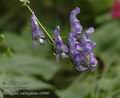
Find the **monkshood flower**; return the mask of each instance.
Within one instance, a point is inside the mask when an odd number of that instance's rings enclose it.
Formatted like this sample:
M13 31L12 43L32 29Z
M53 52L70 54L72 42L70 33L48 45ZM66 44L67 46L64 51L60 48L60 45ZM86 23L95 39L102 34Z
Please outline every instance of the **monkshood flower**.
M79 20L78 20L76 16L78 16L76 15L80 13L80 11L79 7L77 7L71 11L70 16L71 30L71 31L76 33L79 34L81 33L83 29L81 25Z
M70 32L68 40L69 46L70 55L72 60L75 65L76 69L80 71L84 71L88 69L86 65L87 65L86 62L85 54L82 52L82 48L80 44L80 41L79 43L75 37L75 33L74 32Z
M62 58L66 58L68 56L68 52L69 52L68 48L63 42L61 37L60 36L60 27L58 26L57 25L54 31L54 35L55 49L55 53L57 62L59 62L59 60L62 56Z
M33 11L31 18L32 32L32 38L33 42L37 41L41 44L44 44L45 40L45 36L38 24L37 19Z
M84 71L90 69L90 70L94 70L97 64L97 61L93 52L93 50L96 46L96 43L90 40L90 37L93 32L94 32L94 28L92 27L91 27L83 33L83 28L80 23L81 22L77 19L76 15L80 12L80 9L77 7L71 11L70 15L71 31L69 35L68 41L69 45L70 56L72 60L75 65L76 69L80 71Z

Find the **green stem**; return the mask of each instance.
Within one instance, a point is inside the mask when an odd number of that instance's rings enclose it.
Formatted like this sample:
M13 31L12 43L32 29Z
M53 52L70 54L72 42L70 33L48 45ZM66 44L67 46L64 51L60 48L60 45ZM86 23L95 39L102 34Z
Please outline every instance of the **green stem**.
M37 21L40 26L44 31L53 44L54 44L54 42L53 38L52 38L44 27L38 19L36 16L37 20ZM33 12L29 5L26 4L25 6L27 6L27 7L32 14Z

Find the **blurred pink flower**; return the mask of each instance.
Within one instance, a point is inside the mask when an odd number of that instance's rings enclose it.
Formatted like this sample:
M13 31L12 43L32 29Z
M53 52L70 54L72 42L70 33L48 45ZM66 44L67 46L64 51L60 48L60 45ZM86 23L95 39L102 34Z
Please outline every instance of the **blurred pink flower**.
M114 0L113 3L112 12L112 16L114 19L119 18L120 18L120 0Z

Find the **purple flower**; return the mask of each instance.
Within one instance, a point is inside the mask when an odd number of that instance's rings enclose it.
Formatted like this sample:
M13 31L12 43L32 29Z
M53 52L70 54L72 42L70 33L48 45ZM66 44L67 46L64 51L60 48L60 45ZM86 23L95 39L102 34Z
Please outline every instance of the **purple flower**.
M44 44L45 40L45 36L38 24L37 19L33 11L31 18L32 32L32 40L35 41L39 41L41 43L39 44Z
M90 40L90 36L94 33L94 29L95 28L91 27L85 31L84 34L84 39L89 40Z
M72 60L75 65L75 66L78 71L84 71L89 69L94 70L97 64L97 61L93 52L93 50L96 46L96 43L90 40L90 37L94 31L94 29L95 28L91 27L87 30L85 31L87 32L82 33L83 29L83 28L80 23L78 19L77 20L76 16L80 11L81 10L77 7L71 11L70 15L71 31L69 35L68 41L69 45L69 51L70 51L69 53Z
M83 40L82 40L79 42L75 40L71 42L73 43L70 43L70 40L69 38L69 42L70 44L69 45L70 55L72 60L75 65L77 70L82 71L86 71L84 70L91 69L92 70L96 67L97 61L94 55L91 54L93 54L94 42L86 40L87 41Z
M68 56L69 55L67 55L69 51L67 46L63 43L62 38L61 39L59 32L60 34L60 27L58 26L57 25L54 31L54 35L55 47L56 59L58 63L60 58L60 57L64 58Z
M89 58L90 62L90 66L95 67L96 67L97 61L95 57L94 53L90 53L89 55L90 57Z
M80 43L83 51L89 53L93 52L93 50L96 46L96 43L91 41L92 40L88 39L85 40L81 38L81 39Z
M78 13L79 15L80 11L79 7L77 7L71 11L70 16L71 30L73 32L77 34L81 34L81 33L83 29L83 28L80 23L81 22L77 19L76 15L77 16Z
M85 54L82 49L82 44L80 42L79 43L75 37L75 33L73 32L72 31L69 35L68 42L69 40L68 44L69 42L69 46L70 54L71 58L76 67L76 69L80 71L84 71L88 69L86 65L87 65L86 61L86 57Z

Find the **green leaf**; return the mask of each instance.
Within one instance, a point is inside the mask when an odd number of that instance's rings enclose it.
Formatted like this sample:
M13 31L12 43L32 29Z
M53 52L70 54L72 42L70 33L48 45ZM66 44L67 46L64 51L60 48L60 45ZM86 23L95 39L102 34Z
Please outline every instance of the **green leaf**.
M25 31L22 35L18 35L14 33L10 32L4 32L6 39L5 37L5 41L6 45L10 47L13 51L14 52L16 53L29 54L44 58L46 58L48 55L51 49L49 48L51 48L49 44L49 43L46 42L44 45L40 45L38 42L33 49L32 44L31 31L29 30L27 31L26 29L26 33Z
M110 90L111 92L113 88L115 83L116 83L116 79L114 79L109 77L105 77L101 79L99 79L101 80L97 82L99 82L99 86L101 90L108 91L110 92ZM118 80L118 79L117 78L117 80ZM109 88L109 89L108 90L108 88Z
M114 57L118 56L117 55L119 56L120 54L118 54L120 51L120 46L119 44L120 40L120 36L118 36L119 34L120 29L119 26L120 26L119 21L113 21L111 22L110 22L106 24L105 24L96 30L95 34L93 35L93 39L96 43L97 44L96 48L96 52L99 56L103 57L102 59L107 62L109 60L113 60L109 58L111 58L111 54L113 58L114 61Z
M43 76L43 78L47 79L51 79L58 70L59 70L60 66L58 66L58 64L52 61L47 60L49 59L38 58L30 55L25 55L18 54L14 55L10 58L6 57L3 58L2 56L0 62L1 67L0 65L0 71L5 72L16 73L26 75L24 74L31 75L39 75Z
M4 98L2 92L0 90L0 98Z
M111 9L112 1L114 0L86 0L89 1L91 3L93 8L96 13L102 12L103 11L107 11L110 7Z
M3 90L5 94L13 94L17 91L22 90L38 90L46 88L48 89L52 89L53 87L50 85L39 80L37 80L34 78L29 76L23 75L24 76L19 76L7 74L3 74L1 75L0 76L0 86L2 90Z
M108 14L99 15L95 20L97 24L100 24L105 23L111 21L112 18L110 13L106 13Z
M62 91L57 91L57 92L60 97L61 98L85 98L85 96L86 96L91 92L93 88L94 80L93 78L88 76L84 74L83 75L79 75L76 79L66 90Z
M6 38L5 37L5 41L6 45L7 45L11 48L16 52L22 52L26 53L30 52L29 49L30 51L29 47L29 43L28 45L29 41L27 42L24 38L23 39L21 35L14 34L13 32L6 32L4 33Z

